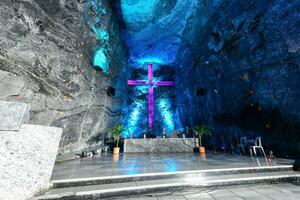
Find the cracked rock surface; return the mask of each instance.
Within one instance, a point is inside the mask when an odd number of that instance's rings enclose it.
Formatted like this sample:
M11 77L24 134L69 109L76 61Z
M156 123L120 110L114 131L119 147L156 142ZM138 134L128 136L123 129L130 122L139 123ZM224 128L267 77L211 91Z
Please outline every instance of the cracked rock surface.
M214 148L231 150L231 144L237 143L237 139L244 136L251 138L262 135L264 147L282 156L291 155L299 157L300 149L300 106L299 102L300 92L300 48L299 11L300 5L299 1L270 0L247 0L243 1L236 0L204 1L200 2L188 21L188 25L185 30L183 36L184 43L178 56L179 68L177 72L179 81L176 94L184 94L178 100L177 105L181 105L179 111L184 124L190 125L204 123L214 128L215 135L205 138L205 144Z
M115 52L111 57L111 71L109 75L91 68L91 58L84 52L83 29L83 18L82 12L86 1L68 0L53 0L49 1L37 0L27 0L21 1L1 0L0 5L0 100L27 102L31 104L31 118L29 123L62 127L64 131L60 145L60 151L72 151L94 142L93 138L100 136L111 126L120 121L122 114L121 108L124 103L124 98L126 94L126 88L121 85L126 85L126 63L124 49L117 33L110 37L110 48ZM105 27L110 32L118 33L118 27L111 15ZM107 94L107 88L117 86L115 97Z
M172 105L171 113L176 113L177 124L192 126L203 123L211 126L214 130L214 136L204 139L204 144L213 148L230 150L232 144L236 143L238 138L245 136L252 138L262 135L265 148L274 151L276 155L300 155L300 106L299 102L300 92L300 32L299 1L295 0L200 0L150 0L106 1L107 15L101 24L110 37L109 42L105 41L105 49L109 49L110 71L109 75L92 69L90 54L85 54L84 50L96 46L100 48L99 41L95 40L85 43L82 16L82 10L87 1L63 0L57 1L27 0L19 1L1 0L0 5L0 100L22 101L32 103L31 123L64 127L63 138L60 145L62 149L69 150L80 147L96 138L109 127L121 121L123 113L121 108L126 108L127 89L126 77L144 79L147 75L141 63L144 58L160 61L169 69L163 73L165 77L160 76L159 69L155 73L159 79L175 80L176 88L161 90ZM128 102L136 100L146 109L146 92L138 96L132 95ZM110 86L116 89L115 96L108 95L107 90ZM120 39L118 26L120 26L127 55ZM163 97L158 90L155 97L158 101ZM141 119L147 118L147 109L142 114ZM146 120L141 120L143 124L138 126L145 127ZM112 15L118 15L118 25L116 19ZM108 7L112 3L113 11ZM127 62L130 68L126 70ZM129 92L136 90L132 87Z

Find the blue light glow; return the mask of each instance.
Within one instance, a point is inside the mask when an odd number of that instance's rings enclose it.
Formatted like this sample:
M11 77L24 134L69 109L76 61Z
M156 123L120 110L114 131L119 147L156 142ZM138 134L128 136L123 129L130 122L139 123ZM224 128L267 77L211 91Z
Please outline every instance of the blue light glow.
M141 131L139 130L138 130L138 126L137 126L140 119L142 110L144 110L146 105L143 105L143 104L139 102L135 102L133 109L129 115L127 123L127 130L128 130L127 134L123 134L124 138L130 138L131 135L131 133L134 138L139 137L141 133L136 131Z
M137 27L137 24L142 24L146 21L151 21L155 16L155 8L160 2L160 0L145 0L135 1L121 0L121 8L123 12L122 13L123 16L125 21L127 22L129 26Z
M173 119L173 115L171 111L171 105L169 101L165 99L160 99L159 102L159 110L163 118L163 122L165 129L166 127L167 132L169 132L173 131L175 127Z
M92 26L92 28L96 35L97 39L101 41L102 42L108 42L109 38L109 36L107 32L99 28L97 28L94 26Z
M177 162L173 159L164 159L164 160L167 164L168 168L168 172L173 172L177 171Z
M100 68L106 73L110 72L109 71L109 67L108 60L102 48L100 48L100 49L96 51L94 57L93 62L93 66L94 64L95 68Z
M85 40L91 40L93 41L98 40L93 44L88 51L88 55L93 55L93 64L95 68L103 69L102 72L109 73L109 67L111 51L109 48L109 35L107 31L104 30L108 29L104 26L103 20L102 22L102 17L107 14L107 12L103 5L104 5L104 0L88 0L84 8L83 14L84 16L84 24L85 34L84 36Z
M159 58L151 58L150 57L146 58L138 59L138 63L142 66L146 64L144 63L153 63L161 65L161 64L165 64L165 61L163 59Z
M125 174L128 175L133 175L138 173L138 172L135 167L136 165L136 163L134 162L126 162L125 167L122 162L122 164L119 164L120 169L121 168L124 167L126 169Z
M121 0L117 1L114 1L119 12L119 19L124 26L121 27L124 41L128 51L129 66L134 68L145 61L138 61L142 58L161 58L158 60L154 60L155 62L170 65L176 63L178 54L181 48L184 30L188 22L187 20L194 11L194 9L198 7L198 1L188 0L179 0L181 1L167 0L162 1L160 0ZM153 59L148 60L153 61Z

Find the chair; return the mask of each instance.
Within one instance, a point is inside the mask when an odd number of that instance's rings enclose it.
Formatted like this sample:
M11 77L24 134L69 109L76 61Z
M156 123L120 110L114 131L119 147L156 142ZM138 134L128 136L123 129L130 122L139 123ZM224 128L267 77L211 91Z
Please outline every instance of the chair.
M241 137L240 140L239 144L237 146L240 152L245 155L246 154L246 150L244 149L248 148L246 147L250 145L248 145L248 141L247 137Z
M250 151L251 157L253 152L256 157L257 153L256 149L262 150L261 151L266 159L266 156L263 146L262 147L261 137L257 137L255 140L255 144L254 146L250 146Z
M110 152L110 147L109 146L105 146L104 148L104 152L107 153L109 150Z

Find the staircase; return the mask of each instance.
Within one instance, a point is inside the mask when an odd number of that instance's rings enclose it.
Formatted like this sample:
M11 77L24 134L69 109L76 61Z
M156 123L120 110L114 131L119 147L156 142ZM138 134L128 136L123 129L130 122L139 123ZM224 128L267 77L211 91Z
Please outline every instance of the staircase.
M282 166L261 167L241 168L220 169L206 170L184 171L170 172L129 175L85 178L60 180L52 181L52 189L35 198L37 200L58 200L83 199L87 200L130 195L135 195L145 193L151 193L160 191L184 189L184 188L221 186L265 183L288 182L292 182L300 179L300 172L294 172L291 165L284 165Z

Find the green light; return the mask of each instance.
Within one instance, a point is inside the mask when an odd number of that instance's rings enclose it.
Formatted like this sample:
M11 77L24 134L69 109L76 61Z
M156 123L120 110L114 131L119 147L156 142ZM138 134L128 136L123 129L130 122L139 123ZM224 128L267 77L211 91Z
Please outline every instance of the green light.
M107 32L99 28L97 28L94 26L92 26L92 28L96 35L98 40L100 40L102 42L108 42L109 38L109 36Z
M100 68L106 73L108 73L109 69L109 67L108 60L102 48L101 48L95 52L93 63L94 67L99 68Z

